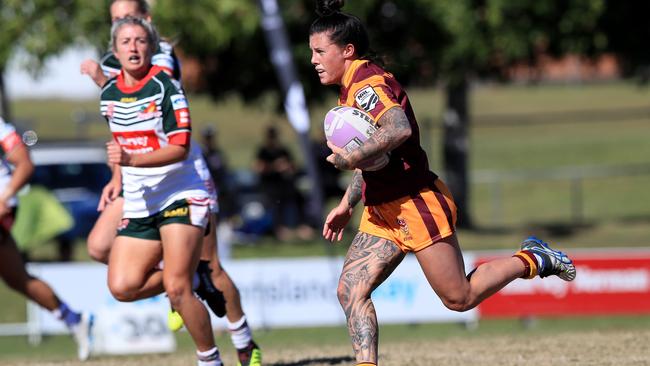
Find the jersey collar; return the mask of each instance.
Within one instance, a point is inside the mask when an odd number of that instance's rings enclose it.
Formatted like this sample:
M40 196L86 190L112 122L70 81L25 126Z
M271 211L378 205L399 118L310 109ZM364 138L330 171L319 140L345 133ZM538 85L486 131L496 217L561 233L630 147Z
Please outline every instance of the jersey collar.
M358 59L353 61L345 72L342 79L342 87L345 88L349 87L352 82L353 77L355 72L358 68L364 64L370 62L367 60L362 59Z
M163 70L159 66L153 65L150 69L146 76L142 79L136 84L132 86L126 86L124 79L123 72L120 72L117 76L117 86L120 91L124 93L133 93L138 91L154 76Z

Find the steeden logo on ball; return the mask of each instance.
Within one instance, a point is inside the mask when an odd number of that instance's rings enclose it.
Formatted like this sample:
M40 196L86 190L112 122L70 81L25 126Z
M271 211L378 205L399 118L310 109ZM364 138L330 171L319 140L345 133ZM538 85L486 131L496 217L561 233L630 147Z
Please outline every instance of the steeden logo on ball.
M337 106L328 111L324 120L324 129L327 140L349 152L358 148L378 130L372 118L368 114L361 110L356 108L345 106ZM388 164L389 158L386 153L380 157L366 163L359 167L363 170L368 171L375 171L380 169Z

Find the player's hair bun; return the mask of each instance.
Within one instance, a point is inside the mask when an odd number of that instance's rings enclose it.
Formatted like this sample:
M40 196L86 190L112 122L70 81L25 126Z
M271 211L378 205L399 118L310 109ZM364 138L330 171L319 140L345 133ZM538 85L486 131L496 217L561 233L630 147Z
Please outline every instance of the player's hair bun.
M322 17L328 16L336 13L340 11L340 10L344 5L345 0L317 0L316 11L317 14Z

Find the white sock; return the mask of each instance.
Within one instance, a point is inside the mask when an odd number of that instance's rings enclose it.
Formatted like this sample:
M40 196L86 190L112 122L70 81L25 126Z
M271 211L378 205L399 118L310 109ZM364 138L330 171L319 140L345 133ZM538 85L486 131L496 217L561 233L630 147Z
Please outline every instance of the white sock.
M60 320L62 320L62 314L61 310L57 308L57 309L52 310L51 312L53 316Z
M535 253L533 253L537 261L538 271L538 272L541 271L542 263L543 265L543 258L539 255Z
M209 350L202 352L197 350L198 366L223 366L220 356L219 352L216 346Z
M245 314L241 319L237 321L232 323L229 320L227 323L228 329L230 333L231 339L233 344L236 349L243 349L247 347L250 343L252 339L252 333L250 328L247 324Z

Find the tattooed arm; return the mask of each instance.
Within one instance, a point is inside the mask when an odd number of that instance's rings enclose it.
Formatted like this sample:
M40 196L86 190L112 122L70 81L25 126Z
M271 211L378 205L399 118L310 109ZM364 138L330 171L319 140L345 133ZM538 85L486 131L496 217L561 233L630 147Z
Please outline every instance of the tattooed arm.
M338 206L332 209L326 218L323 229L323 236L326 240L333 241L335 240L340 241L342 238L343 232L352 215L353 209L361 199L363 178L360 170L356 170L353 174L352 180Z
M349 208L354 208L359 201L361 200L362 196L362 188L363 180L362 175L360 170L356 170L353 174L352 180L347 189L343 197L342 201L346 202Z
M396 106L388 110L377 122L380 127L361 147L348 153L343 150L335 150L332 159L328 157L328 161L334 164L337 168L349 170L356 168L360 162L375 158L381 155L389 152L399 146L411 136L412 131L408 120L404 112L401 108Z

